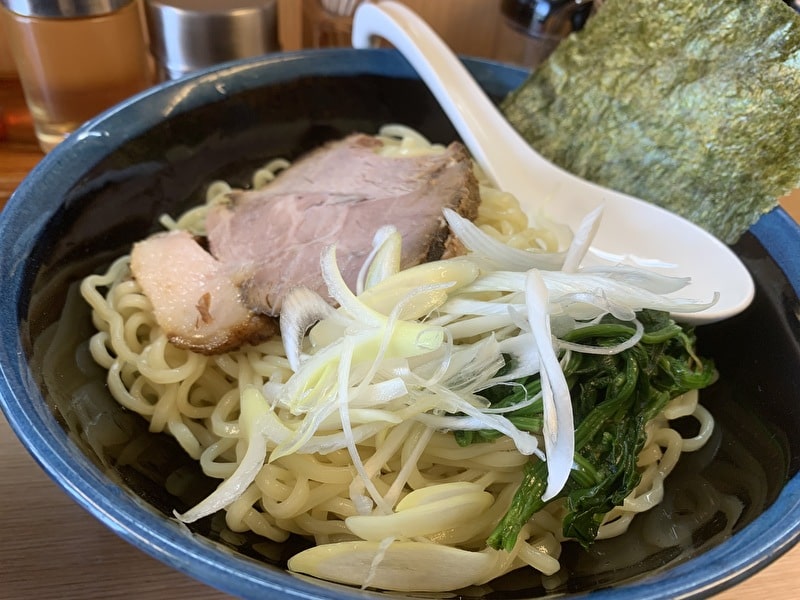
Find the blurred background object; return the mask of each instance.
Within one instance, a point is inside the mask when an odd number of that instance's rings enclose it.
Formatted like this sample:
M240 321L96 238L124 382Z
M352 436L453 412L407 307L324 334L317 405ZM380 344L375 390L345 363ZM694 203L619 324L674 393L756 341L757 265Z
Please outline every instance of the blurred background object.
M505 23L499 9L501 0L401 0L404 4L417 13L459 54L489 58L493 58L497 37L506 34ZM314 19L325 8L320 0L278 0L279 37L281 48L286 51L314 47L315 25ZM338 36L321 36L319 46L350 46L350 15L342 19L336 19L339 32ZM340 0L331 0L342 11L347 9L340 4ZM335 15L334 11L328 9L328 13Z
M152 75L137 0L1 0L0 9L4 30L32 118L37 138L42 149L47 152L81 124L111 106L152 84Z
M152 53L157 63L160 80L175 79L194 70L237 59L258 56L278 50L277 13L277 0L146 0L146 13Z
M311 29L311 47L317 48L329 46L349 46L352 27L353 13L362 0L311 0L303 3L304 17L309 21Z
M500 10L508 27L508 35L498 36L495 57L499 59L533 68L542 63L563 39L573 32L581 30L591 15L594 7L592 0L502 0Z
M0 25L0 53L0 79L12 78L16 76L16 70L7 37L7 36Z
M494 59L530 67L537 65L568 32L580 29L599 0L525 0L400 0L404 4L421 16L447 43L457 54ZM361 2L371 0L278 0L279 36L281 49L289 51L312 47L349 46L353 12Z
M174 78L192 70L234 58L281 50L289 51L312 47L349 46L352 13L363 0L126 0L138 4L143 14L150 11L150 22L143 35L152 37L150 47L157 60L161 79ZM563 37L573 30L578 30L602 4L601 0L427 0L400 0L425 19L456 53L513 63L532 68L539 64ZM18 86L17 75L6 35L0 35L0 78L4 85ZM0 140L4 124L7 132L15 129L9 124L20 120L6 107L0 106ZM0 0L4 3L17 2L55 6L69 4L71 0ZM240 23L232 14L243 7L250 17ZM208 17L208 12L226 12L219 23ZM800 12L800 0L783 0L788 5ZM114 0L79 0L79 3L114 3Z
M0 81L4 81L7 79L11 79L16 76L16 71L7 41L7 36L4 34L0 36ZM0 140L4 140L7 136L6 121L6 114L7 108L0 104ZM3 29L0 29L1 34Z

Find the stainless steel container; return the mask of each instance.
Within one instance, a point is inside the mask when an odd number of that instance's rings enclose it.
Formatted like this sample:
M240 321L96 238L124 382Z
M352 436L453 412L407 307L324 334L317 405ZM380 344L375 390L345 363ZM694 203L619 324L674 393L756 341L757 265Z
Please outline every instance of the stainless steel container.
M158 66L160 79L175 79L195 70L236 59L257 56L278 50L277 33L277 0L146 0L146 13L152 53Z

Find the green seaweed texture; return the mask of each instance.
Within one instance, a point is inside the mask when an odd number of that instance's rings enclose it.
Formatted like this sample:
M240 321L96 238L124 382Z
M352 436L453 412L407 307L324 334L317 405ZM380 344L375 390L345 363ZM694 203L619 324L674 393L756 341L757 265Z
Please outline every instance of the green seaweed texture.
M779 0L606 0L584 29L564 40L546 62L502 102L503 113L537 151L563 168L589 180L663 206L704 227L726 243L734 243L761 215L774 207L780 197L800 185L800 16Z

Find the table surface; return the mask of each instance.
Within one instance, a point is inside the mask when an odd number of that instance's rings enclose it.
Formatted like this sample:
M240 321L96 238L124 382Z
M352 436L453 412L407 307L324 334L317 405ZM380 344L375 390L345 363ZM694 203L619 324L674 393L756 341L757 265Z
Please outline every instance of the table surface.
M164 565L123 541L69 498L39 467L16 438L5 419L0 415L0 527L2 533L0 546L0 599L27 598L60 600L168 597L174 599L223 599L227 596ZM38 148L18 84L13 81L1 81L0 86L0 107L5 113L5 130L0 137L0 209L25 176L44 156ZM760 596L777 600L796 599L800 585L800 545L752 577L715 596L715 600L730 600ZM795 193L780 201L794 217L800 220L800 193Z

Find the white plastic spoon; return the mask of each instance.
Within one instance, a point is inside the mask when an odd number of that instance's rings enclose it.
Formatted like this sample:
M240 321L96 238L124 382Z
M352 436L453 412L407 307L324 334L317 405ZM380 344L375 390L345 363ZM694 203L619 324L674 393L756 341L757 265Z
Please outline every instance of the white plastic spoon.
M595 263L626 262L656 269L665 274L691 278L691 283L676 294L709 301L717 291L720 299L714 306L697 313L679 316L681 320L697 324L715 322L735 315L746 309L754 297L754 284L749 272L729 247L703 229L676 214L644 201L600 186L573 175L551 163L532 149L508 122L449 48L419 16L399 2L361 3L354 16L352 43L355 48L369 48L375 35L386 39L408 60L435 96L475 159L500 188L514 194L527 211L541 210L550 218L576 228L585 214L602 204L604 209L602 222L588 257Z

